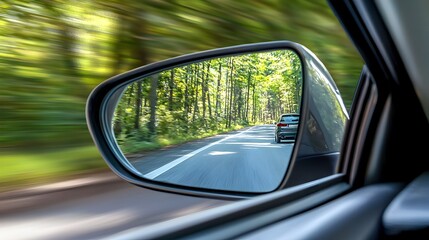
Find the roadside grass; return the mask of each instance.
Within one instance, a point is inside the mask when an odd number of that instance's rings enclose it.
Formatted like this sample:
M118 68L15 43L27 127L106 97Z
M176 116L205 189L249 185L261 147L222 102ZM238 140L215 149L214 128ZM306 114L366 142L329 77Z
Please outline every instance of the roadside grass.
M0 192L6 191L14 189L33 186L57 181L66 179L78 174L80 174L108 168L107 167L95 146L83 146L85 147L66 148L47 151L15 152L0 152Z
M216 130L209 130L205 132L201 132L197 134L183 134L171 136L159 135L154 140L150 142L146 141L140 141L133 139L127 139L121 142L120 146L122 151L126 154L138 153L142 152L155 150L172 145L176 145L208 137L214 136L220 134L238 130L245 128L246 127L241 125L237 125L230 128L224 128Z
M80 174L84 174L104 170L108 168L95 146L82 146L84 147L62 148L51 150L11 152L12 151L0 151L0 192L45 184L68 179ZM159 136L152 142L147 142L127 141L126 145L122 146L124 153L132 153L157 150L165 147L184 143L245 128L243 126L237 125L228 129L211 130L197 135L183 135L172 138L167 136Z

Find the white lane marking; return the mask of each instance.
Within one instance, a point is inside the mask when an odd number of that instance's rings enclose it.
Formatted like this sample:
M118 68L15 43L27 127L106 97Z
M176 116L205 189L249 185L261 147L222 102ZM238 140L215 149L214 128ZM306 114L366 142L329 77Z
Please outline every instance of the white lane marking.
M227 155L238 153L236 152L220 151L219 151L213 151L207 154L214 156Z
M205 150L211 147L224 141L242 134L251 130L257 126L255 126L241 132L224 138L215 142L209 144L192 152L185 155L177 159L176 159L169 163L144 175L145 178L153 179L164 173L169 170L188 159Z

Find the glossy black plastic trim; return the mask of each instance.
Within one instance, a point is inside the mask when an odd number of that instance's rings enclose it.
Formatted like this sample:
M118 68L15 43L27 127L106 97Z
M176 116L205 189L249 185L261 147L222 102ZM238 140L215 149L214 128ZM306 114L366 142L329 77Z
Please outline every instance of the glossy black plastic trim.
M367 181L368 168L377 169L390 169L377 177L378 181L397 181L402 176L413 177L413 172L418 172L416 163L410 165L409 171L398 174L394 170L402 165L400 155L409 158L409 154L401 149L408 149L403 146L403 141L397 141L402 138L413 139L409 134L400 133L387 139L377 135L377 129L386 121L393 122L401 112L417 116L414 118L420 120L423 115L423 110L411 83L410 79L393 41L373 0L328 0L331 7L358 50L366 64L376 91L376 103L366 100L359 92L354 102L359 105L361 100L364 106L360 109L364 111L371 109L371 119L366 118L367 125L361 124L354 126L349 126L354 129L348 132L364 133L357 136L344 135L349 142L342 152L353 151L354 158L343 156L342 163L348 163L348 167L343 172L349 176L349 180L353 187L360 187L373 180ZM390 161L377 161L377 163L371 163L371 152L383 153ZM351 116L350 121L358 124L364 113L355 111ZM407 130L414 135L424 131L425 123L420 122L412 127L420 125L421 131ZM383 114L387 108L395 109L388 119L383 119ZM360 150L346 149L358 144L362 144ZM408 147L413 148L418 144L407 141ZM385 129L390 133L397 133L394 125L392 129ZM383 141L384 145L377 144ZM376 149L381 146L385 149ZM367 92L361 92L369 96ZM381 166L374 168L377 164Z
M351 187L344 182L344 175L340 174L336 174L325 178L320 179L274 193L261 196L208 210L190 215L185 216L168 221L144 227L139 227L122 232L110 237L110 239L120 240L125 239L234 239L244 234L263 228L280 220L292 217L328 202L346 193Z

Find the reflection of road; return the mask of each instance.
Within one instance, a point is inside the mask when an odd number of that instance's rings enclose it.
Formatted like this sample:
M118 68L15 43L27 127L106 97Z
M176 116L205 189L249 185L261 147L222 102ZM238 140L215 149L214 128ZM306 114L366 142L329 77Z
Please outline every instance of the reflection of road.
M278 144L274 142L274 125L260 125L240 131L203 140L160 151L146 156L136 157L131 161L138 170L143 172L146 177L162 181L177 183L184 185L227 190L248 191L253 192L270 191L277 187L283 177L288 164L293 146L293 143Z

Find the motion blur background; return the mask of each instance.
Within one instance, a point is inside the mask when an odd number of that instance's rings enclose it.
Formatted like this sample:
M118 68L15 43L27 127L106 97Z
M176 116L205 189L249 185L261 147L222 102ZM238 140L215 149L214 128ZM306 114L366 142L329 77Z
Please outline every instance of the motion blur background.
M76 1L54 0L1 0L0 6L0 192L67 179L78 174L104 171L107 167L92 143L85 123L85 105L87 97L93 87L109 77L142 65L187 53L240 44L279 40L288 40L300 43L315 52L331 73L339 88L347 106L349 107L363 63L325 1L289 0L256 1L232 0L204 1L174 0L170 1L148 0L143 1L125 0L84 0Z

